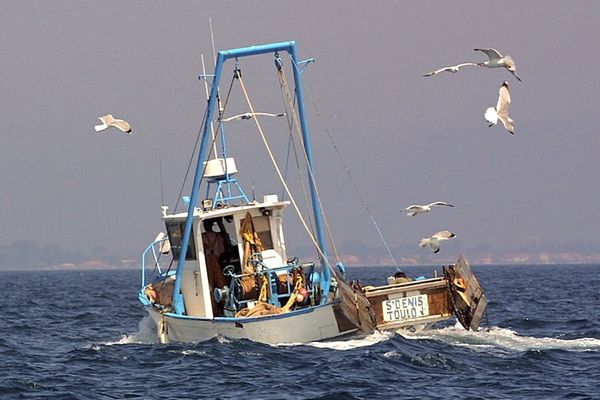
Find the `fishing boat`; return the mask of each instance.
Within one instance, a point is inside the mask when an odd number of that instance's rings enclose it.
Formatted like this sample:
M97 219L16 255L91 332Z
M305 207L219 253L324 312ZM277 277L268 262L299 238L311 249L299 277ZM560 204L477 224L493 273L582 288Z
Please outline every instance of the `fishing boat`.
M367 334L377 329L399 329L423 327L452 317L460 305L466 329L477 329L487 302L479 285L462 257L443 277L405 283L390 282L380 287L363 287L357 282L347 282L344 263L331 261L329 251L330 235L316 183L312 148L305 108L302 74L310 59L302 61L297 56L296 43L291 41L221 51L217 52L214 73L201 75L207 84L208 100L199 136L194 175L189 196L180 196L184 207L178 211L179 199L173 211L162 204L162 219L167 233L160 233L146 248L141 257L142 275L138 298L156 324L158 341L197 342L220 336L272 344L319 341L357 333ZM262 167L273 169L283 190L282 195L268 193L257 199L254 193L249 198L239 177L238 163L229 150L230 129L225 130L225 123L236 120L250 122L265 150L266 160L255 160ZM306 191L304 213L290 189L288 180L270 145L263 120L282 116L291 137L296 137L297 164L301 164L304 177L299 180ZM271 57L285 112L266 113L257 108L247 88L241 63L252 57ZM297 220L315 251L312 258L291 255L283 227L284 215L293 208ZM230 95L234 86L242 93L244 112L232 115ZM231 66L231 80L226 90L220 91L226 64ZM286 80L290 70L293 77L293 86ZM433 304L425 310L422 301Z

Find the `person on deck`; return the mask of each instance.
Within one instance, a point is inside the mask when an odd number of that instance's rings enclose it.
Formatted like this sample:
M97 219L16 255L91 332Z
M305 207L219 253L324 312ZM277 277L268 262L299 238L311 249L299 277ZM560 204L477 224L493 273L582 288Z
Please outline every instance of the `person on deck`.
M406 273L402 271L397 271L393 276L393 284L403 283L408 282L409 282L412 280L408 277L407 277Z

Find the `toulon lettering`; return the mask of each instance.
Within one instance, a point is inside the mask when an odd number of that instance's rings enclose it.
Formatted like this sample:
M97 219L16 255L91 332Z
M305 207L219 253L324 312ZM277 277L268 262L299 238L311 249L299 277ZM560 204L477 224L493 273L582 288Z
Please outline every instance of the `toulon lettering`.
M387 317L385 320L396 320L417 318L425 315L424 308L424 296L413 296L409 297L405 297L386 301L386 306L384 311Z

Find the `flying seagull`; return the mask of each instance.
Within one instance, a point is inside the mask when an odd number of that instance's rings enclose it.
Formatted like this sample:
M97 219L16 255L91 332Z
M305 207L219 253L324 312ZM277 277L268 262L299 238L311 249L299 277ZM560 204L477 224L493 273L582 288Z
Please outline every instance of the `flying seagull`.
M447 230L443 230L438 232L431 236L427 238L423 238L420 243L419 246L422 248L426 247L430 247L433 251L433 253L438 253L440 249L440 241L448 240L452 238L456 237L456 234Z
M443 67L439 69L435 70L423 75L425 77L436 75L439 73L444 72L449 72L454 73L458 72L460 67L467 66L482 66L478 63L467 62L465 63L458 64L456 65Z
M484 115L486 120L490 123L489 127L497 124L499 119L502 123L504 128L508 130L510 134L514 134L515 127L514 122L508 115L508 109L511 102L511 98L507 82L505 81L500 87L498 100L495 110L492 106L487 108Z
M128 122L120 119L115 119L110 113L99 118L102 123L101 125L95 125L96 132L100 132L112 127L116 128L127 134L131 134L132 131Z
M504 67L520 81L522 80L517 76L516 71L516 63L509 55L503 56L496 50L492 48L486 49L481 49L477 48L473 51L480 51L484 53L488 56L489 60L478 65L489 68L493 68Z
M236 115L223 119L222 118L222 122L227 122L236 119L246 120L250 119L255 115L277 117L285 116L287 114L283 113L277 113L277 114L262 112L255 112L254 114L250 112L246 112L248 113L244 113Z
M438 201L425 205L411 205L408 207L402 210L403 212L407 212L407 216L414 216L420 213L427 213L432 210L430 209L434 206L443 206L454 207L454 206L448 203L440 201Z

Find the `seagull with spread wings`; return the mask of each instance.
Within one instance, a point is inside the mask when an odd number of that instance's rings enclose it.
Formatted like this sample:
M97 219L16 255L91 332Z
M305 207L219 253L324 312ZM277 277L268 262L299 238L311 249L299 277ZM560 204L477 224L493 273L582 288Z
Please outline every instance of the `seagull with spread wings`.
M484 53L488 56L489 60L479 64L478 65L489 68L497 68L502 67L508 70L517 80L521 81L521 78L518 77L516 73L516 64L512 57L508 55L504 56L495 49L492 48L484 49L477 48L473 51L480 51Z
M449 72L454 73L458 72L461 67L468 66L481 66L481 65L477 63L467 62L465 63L461 63L456 65L443 67L439 69L435 70L423 75L425 77L436 75L442 72Z
M425 205L421 205L415 204L408 207L402 210L403 212L407 212L407 216L414 216L418 214L424 213L428 213L434 206L443 206L454 207L453 205L445 202L440 201L436 201Z
M132 132L131 128L129 123L121 119L115 119L112 114L108 114L100 117L99 118L102 124L98 125L95 125L96 132L100 132L112 127L116 128L127 134L131 134Z
M279 117L287 115L284 113L280 113L274 114L275 113L257 112L253 113L249 112L245 113L244 113L225 118L220 121L224 122L228 122L237 119L246 120L250 119L255 115L260 116Z
M487 108L484 115L485 119L490 123L489 127L497 124L498 120L501 121L505 129L507 129L510 134L514 134L515 128L514 121L509 117L508 112L509 106L511 102L511 98L507 82L505 80L499 90L499 95L496 108L490 107Z
M444 241L456 237L456 234L447 230L443 230L438 232L427 238L422 239L419 245L421 248L428 247L432 249L433 253L437 254L440 250L440 241Z

